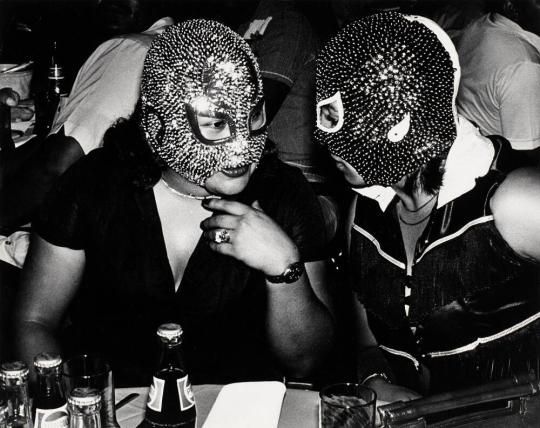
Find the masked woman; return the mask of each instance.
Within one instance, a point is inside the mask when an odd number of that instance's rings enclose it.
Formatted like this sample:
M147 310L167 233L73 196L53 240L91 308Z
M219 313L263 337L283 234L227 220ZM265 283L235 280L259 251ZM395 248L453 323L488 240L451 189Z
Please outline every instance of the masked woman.
M227 382L231 380L273 378L284 375L305 376L318 366L332 345L333 323L328 311L313 291L310 273L321 253L319 240L325 228L316 198L299 172L270 157L262 157L266 136L264 101L258 66L247 44L227 27L211 21L195 20L170 27L153 42L144 64L139 107L131 119L119 124L107 134L104 148L93 151L63 175L32 226L35 232L23 276L22 290L16 311L18 351L28 361L39 351L61 349L64 353L101 352L112 361L116 377L121 384L139 384L153 366L155 329L163 322L178 322L184 328L184 350L192 382Z
M382 400L408 399L424 393L464 387L538 368L540 319L538 262L540 258L540 176L535 170L514 170L506 176L499 170L501 146L482 136L472 124L456 114L455 101L460 72L456 51L447 35L433 21L420 17L389 13L371 16L349 25L327 44L317 61L317 138L327 146L338 168L357 194L348 225L350 273L356 311L357 370L359 379L373 386Z

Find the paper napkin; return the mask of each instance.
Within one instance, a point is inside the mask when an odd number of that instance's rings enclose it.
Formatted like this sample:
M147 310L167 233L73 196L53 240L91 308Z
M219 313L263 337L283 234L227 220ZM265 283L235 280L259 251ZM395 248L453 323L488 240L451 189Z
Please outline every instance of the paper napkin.
M284 396L286 389L285 385L279 382L245 382L229 384L223 387L218 396L202 428L277 428Z

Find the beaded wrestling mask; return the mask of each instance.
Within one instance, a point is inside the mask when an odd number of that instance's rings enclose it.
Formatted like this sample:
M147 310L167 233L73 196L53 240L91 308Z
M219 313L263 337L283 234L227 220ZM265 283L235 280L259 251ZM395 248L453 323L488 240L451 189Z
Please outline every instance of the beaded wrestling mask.
M370 16L350 24L329 41L322 51L317 62L317 120L316 139L327 147L331 153L340 157L352 165L368 185L391 185L399 181L402 177L415 171L429 160L446 152L456 139L456 116L455 101L460 73L455 48L447 35L432 20L390 12Z
M259 162L266 138L262 84L257 63L247 43L231 29L217 22L205 20L191 20L168 28L154 39L144 62L141 85L142 129L148 142L152 148L171 169L190 181L202 186L210 176L225 169L236 168Z

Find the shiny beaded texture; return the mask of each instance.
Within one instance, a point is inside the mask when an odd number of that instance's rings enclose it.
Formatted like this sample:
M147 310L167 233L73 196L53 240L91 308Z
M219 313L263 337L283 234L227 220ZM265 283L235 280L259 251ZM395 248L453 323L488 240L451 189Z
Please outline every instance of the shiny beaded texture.
M317 102L321 103L339 93L343 104L343 126L336 132L326 132L320 128L315 131L316 140L327 146L331 153L341 157L355 168L368 185L390 185L396 183L404 176L415 171L429 160L446 152L456 139L456 127L454 113L454 80L459 78L448 51L435 32L419 21L395 12L388 12L370 16L350 24L329 41L320 54L317 64Z
M240 36L224 25L213 21L197 19L170 26L153 41L144 63L141 86L142 129L149 144L172 170L198 185L203 185L207 178L224 169L241 167L258 161L262 154L266 135L265 129L255 134L249 130L250 115L263 99L262 85L258 65L248 45ZM189 109L193 112L203 112L205 116L224 118L231 128L231 138L224 142L201 141L188 114Z

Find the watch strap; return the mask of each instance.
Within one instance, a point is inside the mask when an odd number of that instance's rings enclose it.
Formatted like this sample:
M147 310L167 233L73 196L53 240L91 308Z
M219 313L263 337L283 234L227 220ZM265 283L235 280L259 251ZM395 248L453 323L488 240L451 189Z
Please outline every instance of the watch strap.
M266 278L269 282L278 284L279 283L293 283L297 281L301 277L305 270L304 263L302 262L296 262L289 265L282 274L273 276L267 275Z

